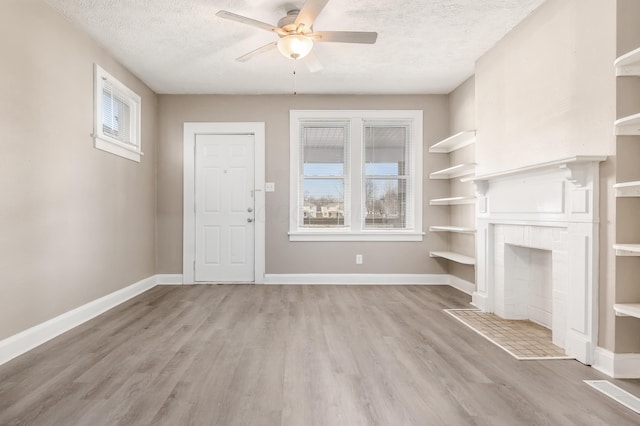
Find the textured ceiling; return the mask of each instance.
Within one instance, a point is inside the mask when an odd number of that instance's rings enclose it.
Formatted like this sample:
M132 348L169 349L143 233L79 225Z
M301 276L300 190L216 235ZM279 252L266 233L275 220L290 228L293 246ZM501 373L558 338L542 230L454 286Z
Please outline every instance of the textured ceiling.
M313 50L324 67L321 72L310 73L304 65L284 57L275 49L244 63L235 62L235 58L277 39L276 34L217 17L214 13L223 9L275 25L288 9L302 6L303 1L256 0L46 0L110 51L117 59L158 93L181 94L289 94L295 89L299 93L344 94L405 94L448 93L472 74L475 61L545 0L331 0L315 22L314 30L378 31L376 45L316 43Z

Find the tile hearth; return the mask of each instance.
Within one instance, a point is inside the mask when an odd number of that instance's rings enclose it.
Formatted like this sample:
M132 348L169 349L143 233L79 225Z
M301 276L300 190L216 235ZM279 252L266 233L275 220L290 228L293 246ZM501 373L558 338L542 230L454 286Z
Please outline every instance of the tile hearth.
M569 359L574 358L566 355L564 350L551 342L551 330L527 320L509 320L503 319L494 314L488 313L473 309L447 309L446 312L519 360Z

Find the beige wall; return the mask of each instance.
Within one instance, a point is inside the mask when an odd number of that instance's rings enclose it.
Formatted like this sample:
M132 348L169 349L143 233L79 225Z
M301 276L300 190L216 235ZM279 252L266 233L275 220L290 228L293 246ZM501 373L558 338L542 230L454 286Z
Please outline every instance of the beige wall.
M476 62L476 78L478 143L476 152L480 174L514 168L575 155L614 154L614 141L611 124L615 113L615 80L612 67L615 56L615 0L549 0Z
M446 273L445 262L427 258L429 249L444 248L446 243L440 235L426 234L423 242L396 242L392 243L372 242L288 242L289 210L289 109L424 109L424 143L427 147L448 134L448 96L364 96L194 96L162 95L159 100L158 201L158 273L182 273L183 123L190 121L224 122L229 121L254 121L266 123L266 181L275 182L276 192L266 194L266 274L300 273ZM446 159L428 154L425 148L423 229L428 229L429 224L446 223L448 213L440 208L427 206L430 198L444 197L448 189L445 181L428 181L428 173L446 167ZM364 254L364 265L355 265L355 254Z
M479 173L489 173L576 155L615 155L615 139L611 130L616 111L616 83L613 65L616 54L616 0L549 0L478 60L476 66L476 82L478 138L476 149ZM614 157L601 166L600 301L600 325L599 346L610 350L614 349L615 323L612 308L615 292L615 259L610 248L615 239L615 199L610 188L615 181L616 166Z
M0 340L154 274L155 270L155 124L157 96L115 61L100 47L41 0L1 0L0 5L0 51L2 55L0 70L0 127L2 131L0 167L0 270L2 295L0 299ZM93 65L95 61L142 96L143 127L142 132L144 157L140 164L94 149L90 135L93 130Z
M475 77L471 77L464 82L449 95L449 118L450 122L449 131L451 135L464 131L476 130L475 85ZM450 207L450 224L458 226L475 228L475 205L458 205ZM452 251L470 256L475 257L475 235L451 233L450 237ZM475 163L475 143L450 154L450 165L470 163ZM468 282L475 283L475 267L454 262L450 262L449 273ZM450 183L451 194L457 196L473 196L475 192L474 185L468 182L463 184L459 179L453 179Z

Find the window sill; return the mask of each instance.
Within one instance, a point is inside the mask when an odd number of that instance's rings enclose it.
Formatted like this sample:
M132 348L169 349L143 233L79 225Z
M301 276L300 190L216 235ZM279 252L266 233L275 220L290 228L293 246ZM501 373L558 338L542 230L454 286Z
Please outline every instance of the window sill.
M105 151L110 153L133 161L140 162L141 155L143 155L143 153L121 145L113 142L105 138L101 138L96 136L94 139L94 144L95 148Z
M314 242L329 241L339 242L342 241L354 241L409 242L407 241L419 242L423 240L424 232L420 232L408 231L404 232L400 231L380 232L373 231L357 233L353 232L327 231L299 231L295 232L289 232L289 241L293 242L316 241Z

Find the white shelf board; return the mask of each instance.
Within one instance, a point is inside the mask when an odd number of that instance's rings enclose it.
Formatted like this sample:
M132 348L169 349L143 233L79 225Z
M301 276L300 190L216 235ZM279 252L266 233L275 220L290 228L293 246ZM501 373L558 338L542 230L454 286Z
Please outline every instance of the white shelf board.
M616 252L616 256L640 256L640 244L614 244L613 247Z
M616 71L616 76L640 76L640 47L626 54L621 56L615 60L614 64Z
M476 165L475 163L470 163L468 164L461 164L450 167L449 168L434 172L429 175L430 179L450 179L463 176L466 176L474 173Z
M429 257L437 257L447 259L459 263L469 265L475 265L475 260L474 258L457 253L444 251L434 251L429 253Z
M614 310L617 316L630 316L640 318L640 304L614 304Z
M460 149L471 144L475 143L475 130L470 130L458 133L435 144L430 147L429 150L430 153L449 153L456 150Z
M613 185L616 193L616 197L640 197L640 181L635 181L629 182L620 183Z
M429 232L445 232L460 233L464 233L471 234L476 232L475 228L466 227L452 226L430 226L429 230L431 231Z
M459 197L442 198L430 200L430 205L455 205L468 204L472 204L476 202L476 197L457 196Z
M614 126L615 135L640 135L640 113L621 118L615 121Z

